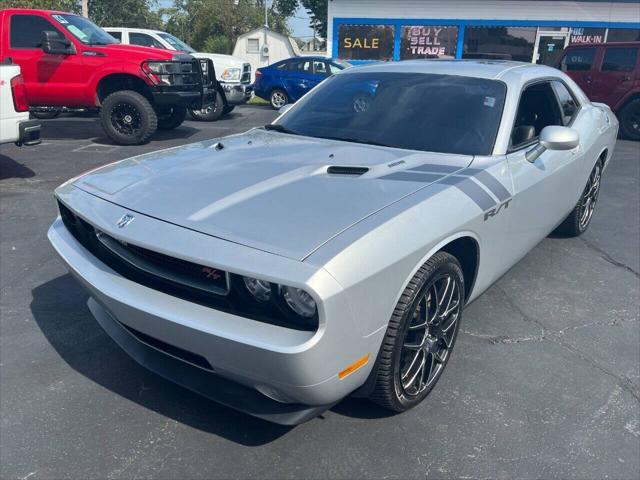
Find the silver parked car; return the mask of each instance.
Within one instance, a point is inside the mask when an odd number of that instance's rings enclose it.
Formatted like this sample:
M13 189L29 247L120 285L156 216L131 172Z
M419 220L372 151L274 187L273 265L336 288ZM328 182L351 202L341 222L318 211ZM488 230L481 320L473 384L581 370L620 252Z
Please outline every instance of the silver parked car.
M554 229L568 236L581 235L589 225L598 196L601 176L612 155L619 123L607 106L591 103L577 85L560 71L542 66L500 61L411 61L349 69L327 80L270 125L241 134L134 157L91 172L67 182L55 191L60 213L48 232L49 239L72 273L90 293L89 308L108 334L138 362L163 376L219 402L273 422L295 424L312 418L350 394L365 396L392 410L402 411L419 404L436 384L452 354L464 308Z

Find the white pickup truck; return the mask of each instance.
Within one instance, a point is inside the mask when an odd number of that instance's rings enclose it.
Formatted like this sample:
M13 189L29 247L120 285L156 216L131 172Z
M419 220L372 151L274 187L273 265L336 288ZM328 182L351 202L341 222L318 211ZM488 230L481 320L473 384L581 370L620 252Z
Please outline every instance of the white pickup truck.
M251 65L239 58L229 55L196 52L193 48L178 38L166 32L146 29L113 27L103 27L103 29L123 44L127 44L181 51L200 59L209 59L213 62L216 76L221 88L215 102L200 110L190 110L192 116L197 120L211 121L216 120L222 115L230 112L237 105L246 103L251 97L252 92L251 81Z
M19 145L34 145L40 143L40 123L35 120L29 120L29 107L25 90L24 81L20 73L20 66L11 64L0 64L0 144L13 143Z

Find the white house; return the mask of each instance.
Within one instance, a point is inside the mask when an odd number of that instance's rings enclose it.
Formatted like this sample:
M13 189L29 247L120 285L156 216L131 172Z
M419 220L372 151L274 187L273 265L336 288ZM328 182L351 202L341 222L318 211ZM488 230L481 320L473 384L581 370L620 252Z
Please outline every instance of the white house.
M300 56L301 52L296 42L293 38L286 36L272 30L267 27L261 27L239 36L233 52L233 56L240 58L251 64L252 72L261 67L266 66L281 60L295 56Z

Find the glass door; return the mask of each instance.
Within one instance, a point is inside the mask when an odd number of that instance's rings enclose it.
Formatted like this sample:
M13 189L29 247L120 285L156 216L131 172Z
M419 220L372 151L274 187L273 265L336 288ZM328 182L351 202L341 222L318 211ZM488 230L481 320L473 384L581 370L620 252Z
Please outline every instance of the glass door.
M538 31L533 58L533 63L541 64L551 66L556 66L564 49L569 41L569 32L552 32Z

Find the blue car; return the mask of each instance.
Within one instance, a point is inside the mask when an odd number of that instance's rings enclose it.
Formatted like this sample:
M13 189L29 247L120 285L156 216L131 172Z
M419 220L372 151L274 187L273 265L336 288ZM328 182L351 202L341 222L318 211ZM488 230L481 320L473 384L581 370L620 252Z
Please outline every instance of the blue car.
M256 70L254 88L255 95L270 102L273 108L278 109L289 103L295 102L326 78L350 66L346 63L323 57L310 57L293 57Z

